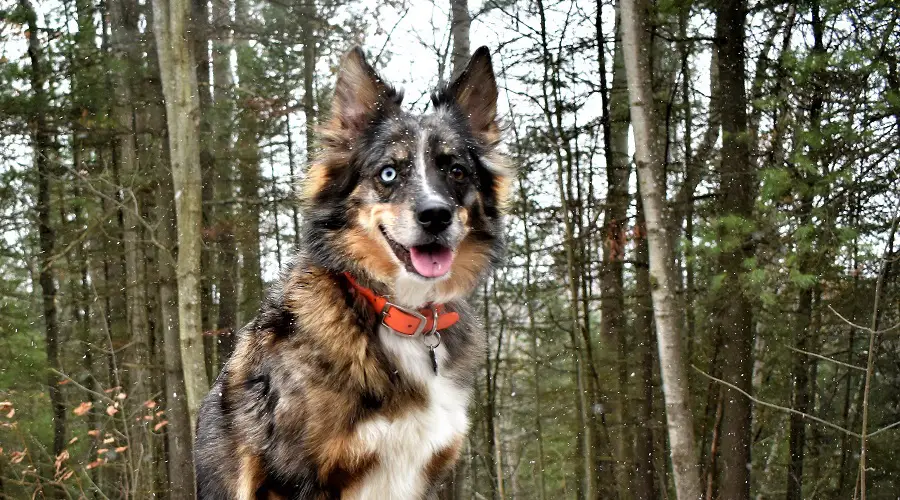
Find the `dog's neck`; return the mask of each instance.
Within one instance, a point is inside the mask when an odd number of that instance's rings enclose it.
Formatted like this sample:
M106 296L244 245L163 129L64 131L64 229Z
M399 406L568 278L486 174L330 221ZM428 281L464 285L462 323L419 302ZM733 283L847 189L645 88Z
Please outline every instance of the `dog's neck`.
M436 296L437 292L435 282L431 281L427 281L404 274L398 277L393 284L392 299L399 305L406 307L417 308L422 307L429 303L442 303L447 301Z
M441 292L438 281L415 277L407 273L403 273L395 278L393 283L387 284L361 276L356 278L359 283L371 289L376 293L387 297L391 302L403 307L414 309L422 308L432 304L441 304L450 302L462 298L455 295L450 295Z

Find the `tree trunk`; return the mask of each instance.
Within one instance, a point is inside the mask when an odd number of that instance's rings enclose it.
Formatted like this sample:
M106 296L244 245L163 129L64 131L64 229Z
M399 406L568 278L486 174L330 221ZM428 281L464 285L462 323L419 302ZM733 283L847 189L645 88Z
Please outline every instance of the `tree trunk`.
M675 257L667 216L664 169L658 119L651 86L648 34L648 3L643 0L621 0L623 52L626 69L636 152L635 159L647 229L652 297L665 401L671 458L678 500L698 499L701 495L698 460L695 450L693 415L690 406L689 379L685 368L680 328L681 322L679 307L676 295L678 283L674 270Z
M795 414L790 414L789 459L786 500L799 500L803 498L803 475L806 441L806 420ZM811 361L808 355L794 351L791 356L792 386L792 408L805 413L809 411L813 397L810 386L810 376ZM813 334L812 329L814 286L800 288L795 327L795 348L804 351L810 351L809 343ZM798 194L800 201L798 217L800 226L809 228L816 224L813 219L813 185L816 181L814 174L807 173L800 181L801 185ZM812 97L810 105L810 128L817 138L821 133L821 115L823 110L824 98L823 77L819 71L814 71L812 81ZM825 54L824 39L824 25L818 3L813 1L811 10L813 38L811 57L820 58ZM799 272L804 275L810 275L816 272L814 268L817 256L813 254L815 246L798 245L798 260ZM815 167L819 167L818 146L812 142L809 146L809 159Z
M237 218L237 240L241 256L240 276L241 282L239 323L246 323L255 315L259 308L263 297L263 285L261 276L260 223L260 213L262 202L260 195L261 186L259 144L260 124L256 109L251 105L254 94L252 82L256 76L251 72L253 60L256 56L253 49L248 42L243 40L236 43L237 57L237 71L240 88L236 92L240 97L236 153L240 192L243 203L240 214ZM249 6L247 0L235 0L236 23L245 27L250 25Z
M743 0L724 0L717 4L716 31L721 99L722 138L718 216L722 219L738 218L749 223L752 219L757 187L755 168L750 156L745 79L744 27L747 8ZM717 321L722 332L722 378L748 393L752 391L752 383L754 324L751 299L744 290L746 272L744 264L754 254L747 242L750 236L741 225L719 223L719 237L723 250L719 258L719 267L725 278L715 293L718 305ZM723 387L722 427L720 436L721 460L719 485L721 497L738 500L750 498L750 458L752 405L749 399L735 390Z
M304 88L303 105L305 120L306 158L309 165L313 160L313 149L316 118L315 99L315 65L317 58L316 44L318 40L315 29L317 16L315 2L309 1L306 6L306 11L304 27L303 64L303 84Z
M653 314L649 268L648 246L642 204L638 203L635 226L635 281L634 328L636 339L635 357L641 368L637 371L639 391L635 399L639 402L638 419L642 423L635 435L634 448L635 463L634 498L644 500L656 500L658 496L654 457L655 443L652 423L654 422L653 413L654 390L653 375Z
M612 409L616 433L613 439L616 462L615 479L619 498L627 498L633 492L631 471L633 466L632 443L628 403L628 369L625 315L625 303L623 265L625 254L627 223L627 212L629 204L628 185L631 167L628 154L629 107L621 44L617 41L614 45L612 85L607 94L605 76L601 78L604 106L604 148L607 161L607 196L604 213L603 230L603 263L600 274L601 310L600 338L608 357L608 380L617 382L611 391L615 405ZM602 75L606 75L606 66L600 14L602 4L597 2L597 22L600 70ZM639 460L649 460L650 456L643 456ZM618 34L619 23L617 18L616 29Z
M192 457L192 424L188 409L183 373L182 352L179 346L179 318L177 280L175 271L176 263L173 257L174 247L175 220L172 205L173 196L171 180L166 178L167 171L161 170L156 211L156 238L160 246L157 250L158 266L158 289L160 308L160 322L163 339L163 353L165 368L165 390L166 414L169 423L165 428L168 450L168 474L171 499L194 498L195 492Z
M215 243L215 208L212 204L215 195L214 191L216 180L213 148L212 115L212 99L210 82L211 72L211 63L208 49L211 33L209 18L210 13L208 0L193 0L192 11L192 34L194 38L196 61L196 75L198 86L200 126L198 133L200 166L202 185L202 223L201 227L203 242L201 253L200 279L201 289L201 322L204 332L203 341L207 376L209 380L214 380L217 375L217 336L210 333L217 329L213 299L213 290L216 279L220 274L217 249Z
M546 485L544 465L544 450L541 393L540 353L538 339L538 331L535 325L535 312L534 303L536 299L531 270L532 266L532 245L529 222L528 198L523 177L519 177L519 189L522 206L522 216L524 236L525 271L525 291L526 308L528 319L528 329L533 367L534 403L534 411L535 435L537 446L536 472L538 481L538 499L542 500L546 499Z
M470 39L469 35L471 22L467 0L450 0L451 8L451 34L453 39L453 43L451 55L452 69L452 76L451 81L460 75L465 68L471 54L470 45Z
M134 105L138 93L135 86L139 55L138 6L136 2L123 0L110 3L111 48L116 60L116 69L113 73L113 98L112 115L116 127L114 160L117 164L123 197L122 219L126 288L125 286L126 314L131 342L126 354L123 369L129 400L138 405L149 399L151 381L149 367L151 346L144 271L144 256L140 192L143 179L139 167L136 124L137 120ZM153 460L144 460L144 455L152 455L153 444L142 420L129 421L131 443L127 455L131 459L130 467L134 470L147 468L146 464L152 464ZM140 498L150 495L153 489L153 471L133 475L135 482L130 485L133 494Z
M53 273L52 259L54 254L56 234L51 221L51 181L54 174L51 161L53 140L47 121L50 101L44 86L48 77L45 55L40 44L41 37L37 22L37 15L30 0L18 0L24 13L28 34L28 54L30 65L29 77L33 100L32 114L29 118L29 124L37 190L37 200L38 236L40 252L40 260L38 278L42 293L42 309L45 331L45 346L48 364L47 381L53 426L53 456L59 456L66 447L66 409L58 375L51 370L62 371L59 348L60 334L56 304L57 286ZM54 487L49 494L55 498L62 494Z
M200 403L209 387L205 368L200 305L200 266L202 209L201 205L202 187L199 165L199 147L197 133L199 126L199 106L193 46L189 39L189 29L191 6L189 0L153 0L153 20L167 115L168 136L176 212L178 253L177 264L179 335L189 418L192 432Z
M214 90L213 105L216 119L213 125L214 141L213 156L216 180L214 188L216 200L222 204L216 206L214 235L218 255L217 270L219 302L217 324L218 365L216 371L220 370L232 353L237 327L238 299L237 277L239 273L237 257L234 204L229 201L235 197L233 180L235 173L232 146L234 111L233 78L230 58L232 51L232 33L230 27L230 0L217 0L212 3L212 28L217 34L212 46L212 63Z

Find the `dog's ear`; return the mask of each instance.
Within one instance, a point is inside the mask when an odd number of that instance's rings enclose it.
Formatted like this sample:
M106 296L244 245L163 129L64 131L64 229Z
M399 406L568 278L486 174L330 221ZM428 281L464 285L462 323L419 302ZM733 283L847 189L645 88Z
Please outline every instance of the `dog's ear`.
M467 118L473 131L487 143L494 144L499 140L499 128L496 122L498 91L495 76L493 71L490 53L488 47L482 46L475 51L463 72L448 86L448 91L458 104Z
M332 104L331 113L332 117L327 127L333 132L343 132L356 133L364 128L380 113L391 111L399 107L400 96L397 91L383 80L366 60L362 48L356 47L344 56L340 67Z

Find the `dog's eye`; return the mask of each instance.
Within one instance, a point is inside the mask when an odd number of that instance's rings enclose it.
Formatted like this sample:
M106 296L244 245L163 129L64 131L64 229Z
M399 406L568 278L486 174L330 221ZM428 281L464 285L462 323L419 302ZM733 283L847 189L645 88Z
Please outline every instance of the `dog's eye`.
M459 182L464 180L468 177L468 172L460 165L452 165L449 171L449 174L452 179Z
M398 174L395 168L391 166L385 166L380 170L379 174L379 178L383 184L388 185L393 183L397 179Z

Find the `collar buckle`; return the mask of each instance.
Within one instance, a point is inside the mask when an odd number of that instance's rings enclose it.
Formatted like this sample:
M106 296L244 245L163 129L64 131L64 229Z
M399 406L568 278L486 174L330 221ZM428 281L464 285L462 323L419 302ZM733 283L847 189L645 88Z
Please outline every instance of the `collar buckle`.
M408 338L420 336L424 331L427 325L427 320L425 316L413 309L406 308L386 301L381 313L381 324L399 336ZM414 332L410 334L407 334L396 330L389 326L385 321L386 317L389 316L391 307L401 312L417 319L419 322ZM435 328L437 324L435 320Z

